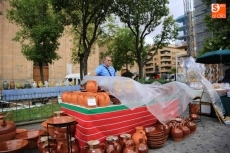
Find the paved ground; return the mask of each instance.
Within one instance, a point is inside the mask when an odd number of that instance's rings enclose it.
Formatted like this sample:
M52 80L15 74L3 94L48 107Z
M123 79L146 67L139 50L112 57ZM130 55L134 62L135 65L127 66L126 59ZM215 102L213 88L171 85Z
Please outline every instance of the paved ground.
M218 119L205 116L202 116L201 120L203 121L197 123L197 129L195 133L190 135L188 138L184 139L180 142L176 142L169 138L161 149L152 149L151 148L150 153L230 153L230 127L219 123ZM19 128L34 129L38 129L42 128L41 124L39 122L38 124L26 125L22 126L18 126ZM26 153L37 153L37 151L30 151ZM187 110L184 114L184 116L187 116Z

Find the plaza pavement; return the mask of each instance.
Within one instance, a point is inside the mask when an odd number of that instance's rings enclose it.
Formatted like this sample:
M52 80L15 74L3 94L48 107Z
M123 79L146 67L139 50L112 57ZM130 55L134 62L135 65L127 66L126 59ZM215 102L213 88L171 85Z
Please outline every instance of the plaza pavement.
M162 148L158 149L152 149L148 152L151 153L230 153L230 126L227 126L223 124L220 124L217 118L213 118L206 116L201 116L201 122L197 122L197 128L195 133L190 135L189 136L188 138L184 139L180 142L176 142L169 138L168 139ZM29 130L32 129L40 129L42 128L41 123L35 123L37 124L25 125L16 126L19 128L25 128ZM37 149L32 151L26 151L26 153L38 153ZM188 116L188 111L187 111L181 116Z

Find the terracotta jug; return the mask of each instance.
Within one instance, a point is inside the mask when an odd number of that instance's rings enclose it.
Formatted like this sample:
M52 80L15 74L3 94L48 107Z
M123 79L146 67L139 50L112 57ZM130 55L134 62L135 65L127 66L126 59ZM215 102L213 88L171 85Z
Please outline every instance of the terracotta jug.
M92 80L88 80L86 84L86 91L88 92L92 92L96 93L98 89L98 86L96 81Z
M169 123L163 125L164 137L165 142L166 141L171 131L171 127L170 127Z
M79 105L78 99L78 95L82 92L76 91L78 92L73 92L71 98L72 104L77 105Z
M39 153L43 153L43 148L46 148L44 147L48 145L48 141L49 141L49 144L56 144L55 140L53 139L52 138L50 135L48 140L48 134L46 133L45 133L40 136L39 137L37 141L37 145Z
M126 133L122 134L120 136L119 142L121 146L121 147L123 151L126 146L126 141L131 139L131 135Z
M9 83L6 81L4 81L2 86L4 90L10 89L9 88Z
M94 93L86 92L82 92L78 97L79 105L84 107L93 108L98 106L98 102L96 98L96 94ZM91 103L94 102L96 103Z
M6 121L5 118L6 117L9 115L10 115L10 119L13 120L12 113L7 113L9 114L5 115L2 113L0 113L0 143L6 141L14 139L14 138L16 134L16 127L13 121Z
M48 144L44 146L43 151L42 153L57 153L57 145L55 144Z
M72 104L72 92L67 92L66 101L67 103Z
M174 141L178 142L181 141L181 140L183 136L183 131L179 128L179 124L178 123L174 123L172 124L171 135Z
M117 153L121 153L123 151L122 148L121 144L119 143L118 138L117 136L113 136L114 144L115 148L116 146L117 152Z
M98 102L98 106L101 107L105 107L110 105L110 99L108 93L104 92L99 92L101 93L97 93L96 97Z
M184 120L181 124L181 128L183 132L183 138L187 138L188 137L190 133L190 129L185 125L185 121Z
M89 145L83 148L83 153L104 153L105 151L105 145L104 144L100 144L100 141L98 140L91 140L87 142L87 145Z
M105 152L106 153L117 153L117 149L114 144L114 141L113 136L109 136L107 137L106 137Z
M139 139L143 139L145 144L147 140L147 139L144 129L142 126L138 126L134 129L136 129L136 132L132 135L132 139L135 146L136 144L136 147L139 143Z
M10 84L10 89L15 89L15 85L14 81L11 81Z
M148 153L148 146L144 143L144 139L139 139L139 144L137 145L138 153Z
M138 153L138 150L135 146L131 139L126 141L126 146L123 151L123 153ZM138 143L139 145L139 142Z
M190 130L190 134L191 134L195 133L196 129L196 124L190 119L186 119L186 124Z
M69 150L70 148L68 148L68 141L67 139L63 139L62 141L59 140L61 139L57 140L58 141L57 152L60 153L69 153ZM71 137L71 143L70 141L71 149L72 149L71 152L72 153L79 153L79 148L76 142L74 137Z

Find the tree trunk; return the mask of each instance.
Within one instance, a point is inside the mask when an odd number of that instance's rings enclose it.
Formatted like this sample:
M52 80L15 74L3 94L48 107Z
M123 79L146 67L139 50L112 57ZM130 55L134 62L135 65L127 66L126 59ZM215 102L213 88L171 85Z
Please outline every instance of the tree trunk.
M42 62L39 62L39 66L40 74L40 78L43 84L44 84L44 78L43 69Z
M88 74L87 63L88 58L86 61L85 57L83 62L84 68L84 76Z
M80 57L80 79L83 80L83 68L84 70L83 62L83 58Z
M127 52L126 54L126 58L125 56L126 60L126 68L128 71L128 67L127 56Z
M143 78L143 62L142 64L141 60L138 61L139 73L139 79Z

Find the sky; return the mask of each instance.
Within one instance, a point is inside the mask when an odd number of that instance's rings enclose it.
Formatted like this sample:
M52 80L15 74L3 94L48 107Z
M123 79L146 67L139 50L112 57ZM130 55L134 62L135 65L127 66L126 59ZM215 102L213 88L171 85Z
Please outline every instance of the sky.
M173 15L174 20L175 19L180 16L184 14L184 7L183 0L169 0L169 5L168 5L170 12L169 16L170 15ZM159 34L161 30L161 26L158 26L155 30L155 31L150 34L146 36L145 42L149 44L152 44L153 40L152 42L152 37L153 37L157 34Z

